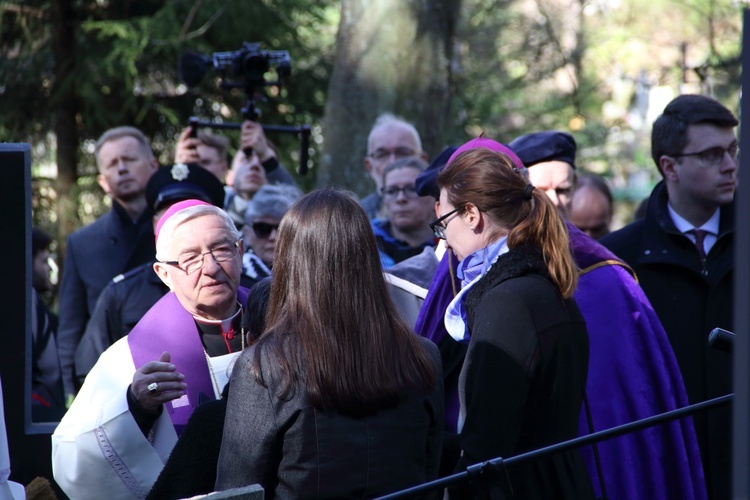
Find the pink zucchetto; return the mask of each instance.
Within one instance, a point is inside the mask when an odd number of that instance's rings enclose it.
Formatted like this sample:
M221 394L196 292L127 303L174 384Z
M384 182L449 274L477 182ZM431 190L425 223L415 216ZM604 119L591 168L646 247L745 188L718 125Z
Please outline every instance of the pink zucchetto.
M171 205L158 221L154 232L156 241L158 242L159 235L162 228L168 219L177 213L185 209L196 206L214 206L214 205L195 199L187 199Z
M471 140L459 147L451 156L446 164L446 168L450 166L457 156L464 152L469 150L482 148L501 153L509 157L516 167L521 170L525 170L523 163L511 149L500 143L491 139L485 138L480 135L480 137Z

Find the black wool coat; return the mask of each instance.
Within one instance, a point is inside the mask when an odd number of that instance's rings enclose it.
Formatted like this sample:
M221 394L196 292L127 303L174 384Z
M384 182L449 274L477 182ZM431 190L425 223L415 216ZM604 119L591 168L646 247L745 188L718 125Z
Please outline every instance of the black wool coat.
M464 303L471 337L459 384L463 425L459 436L463 453L457 469L497 457L506 458L576 437L588 366L588 338L585 324L574 299L563 299L558 289L550 280L540 250L535 247L519 247L501 256L485 276L468 293ZM533 499L537 498L578 499L594 498L591 483L579 453L574 450L508 468L508 481L479 493L477 497L506 498L511 488L516 498Z

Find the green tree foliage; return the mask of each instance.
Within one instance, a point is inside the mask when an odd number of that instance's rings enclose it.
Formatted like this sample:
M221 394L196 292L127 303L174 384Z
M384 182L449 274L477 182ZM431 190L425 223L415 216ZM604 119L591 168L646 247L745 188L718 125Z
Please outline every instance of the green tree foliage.
M454 77L455 93L453 116L458 118L450 138L456 143L484 131L486 135L506 142L521 134L547 129L572 131L579 145L579 166L603 174L613 181L618 197L633 200L645 195L659 176L649 155L650 124L669 99L681 93L701 93L714 96L737 111L740 68L741 3L716 0L506 0L463 0L462 19L457 39Z
M93 180L96 170L91 154L93 141L108 127L132 123L148 134L162 163L170 163L175 139L190 115L213 121L238 121L243 92L222 93L217 87L216 75L209 74L198 88L188 89L177 80L177 62L182 51L189 48L206 54L239 49L242 41L262 42L265 49L290 51L294 74L278 96L269 89L266 102L258 102L265 123L314 126L313 173L300 182L307 189L322 181L361 179L361 161L367 129L380 111L394 111L417 123L431 156L446 144L459 143L481 132L504 141L534 130L557 128L575 133L583 166L606 174L625 189L637 170L655 173L648 156L648 125L663 96L683 92L710 93L737 110L740 67L741 3L720 0L449 0L372 2L365 0L307 2L302 0L176 0L169 2L150 0L28 0L0 3L0 112L0 140L32 143L36 176L50 176L42 166L56 166L57 179L35 179L35 217L44 227L63 236L106 210L105 198ZM298 143L295 137L274 137L287 167L296 168ZM320 150L324 111L326 115L327 164ZM353 90L362 89L361 101Z
M105 197L91 179L96 173L92 142L106 129L123 124L135 125L152 138L152 146L162 163L171 163L175 139L191 115L210 121L238 121L243 98L242 92L222 92L217 87L217 75L209 74L198 88L188 89L177 79L178 58L187 48L207 54L240 49L243 41L260 42L265 50L287 50L292 54L293 74L288 87L275 97L269 92L268 102L259 102L264 122L275 124L315 123L322 114L331 62L330 56L338 13L331 0L311 4L297 0L246 2L239 0L124 1L42 0L0 6L2 15L0 39L2 81L0 107L4 119L0 127L0 140L36 144L34 164L51 162L57 165L57 178L44 183L44 192L53 189L59 203L57 215L45 218L65 226L60 232L61 236L90 221L106 209ZM283 161L294 170L299 144L295 138L279 138ZM36 203L41 210L50 203Z
M330 83L324 123L325 141L320 177L320 182L344 185L362 195L371 192L373 185L363 166L363 160L367 152L367 138L373 123L381 113L391 112L412 122L420 133L423 149L431 156L438 154L442 148L446 125L450 119L451 90L449 86L451 63L451 46L459 16L460 0L386 0L374 2L367 0L341 0L341 21L338 28L335 64Z

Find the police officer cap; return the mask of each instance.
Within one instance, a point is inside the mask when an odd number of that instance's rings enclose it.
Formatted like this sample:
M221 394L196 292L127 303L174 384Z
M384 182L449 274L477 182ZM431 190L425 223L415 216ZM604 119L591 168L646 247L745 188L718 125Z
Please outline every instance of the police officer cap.
M177 163L171 166L159 168L157 172L150 178L146 188L146 197L148 204L155 212L166 205L187 199L199 199L223 209L225 193L223 184L210 172L196 164Z
M508 145L518 156L526 167L530 168L539 163L553 161L562 161L568 163L575 169L576 143L573 137L569 133L558 131L542 131L521 136L515 139Z

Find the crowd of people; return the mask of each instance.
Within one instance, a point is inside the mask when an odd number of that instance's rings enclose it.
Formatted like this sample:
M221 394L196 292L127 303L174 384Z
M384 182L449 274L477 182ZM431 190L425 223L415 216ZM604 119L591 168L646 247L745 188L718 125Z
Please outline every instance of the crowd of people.
M415 126L388 112L378 118L369 134L363 174L371 177L376 191L361 199L341 188L328 187L304 194L279 160L260 123L245 121L233 159L227 138L189 127L180 134L173 165L159 167L145 136L132 126L117 127L104 133L95 145L99 184L113 201L109 213L68 237L61 284L58 319L35 294L33 399L36 415L61 420L51 439L54 480L69 498L181 498L260 483L268 498L361 498L379 496L446 476L498 457L508 458L731 392L731 355L705 346L709 331L716 327L733 330L733 200L737 184L737 119L725 106L706 96L684 95L671 101L652 127L652 157L661 176L640 219L612 233L613 197L607 182L578 163L575 137L564 131L539 131L502 143L482 136L447 148L429 162ZM725 408L516 464L493 468L433 495L454 498L729 499L731 413ZM49 292L49 237L35 230L33 254L35 293Z

